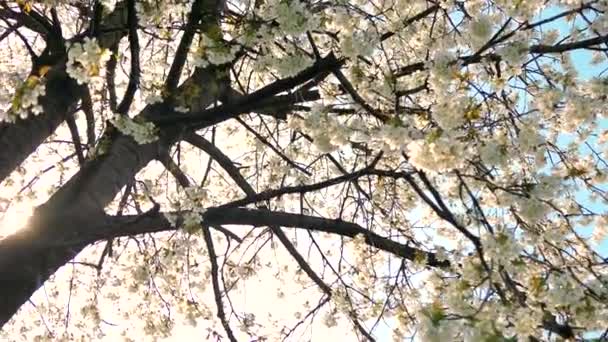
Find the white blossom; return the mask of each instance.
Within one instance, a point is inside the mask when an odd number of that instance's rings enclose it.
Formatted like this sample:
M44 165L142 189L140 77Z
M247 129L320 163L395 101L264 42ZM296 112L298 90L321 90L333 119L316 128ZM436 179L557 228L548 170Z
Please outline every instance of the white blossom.
M156 133L156 128L153 123L149 122L138 122L132 119L125 115L119 114L115 114L111 122L119 131L134 138L137 143L141 144L145 144L153 142L159 139Z
M110 59L111 55L110 51L99 46L95 38L84 37L84 43L73 43L68 51L68 61L66 66L68 74L80 84L91 83L89 82L97 83L102 81L101 75L101 71L105 63Z

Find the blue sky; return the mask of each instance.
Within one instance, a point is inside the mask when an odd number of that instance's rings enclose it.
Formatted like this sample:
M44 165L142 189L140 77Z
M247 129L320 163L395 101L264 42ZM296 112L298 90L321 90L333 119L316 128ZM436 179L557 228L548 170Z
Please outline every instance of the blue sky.
M591 64L592 56L592 51L580 49L572 52L571 55L580 80L588 80L595 77L604 76L608 76L608 63L605 61L595 65ZM573 26L583 27L587 24L579 17L574 21L569 22L564 18L560 19L543 26L546 30L555 29L560 32L560 37L566 36L570 33ZM596 212L607 212L606 204L599 201L595 202L589 200L587 191L582 190L577 194L577 198L583 205ZM539 15L539 19L547 18L555 15L561 12L560 7L551 7ZM608 241L605 241L599 245L597 251L604 257L608 256ZM608 129L608 121L602 119L599 123L599 129ZM562 137L559 142L565 146L572 140L567 137ZM582 233L591 231L591 227L581 228ZM588 149L581 147L582 153L589 153Z

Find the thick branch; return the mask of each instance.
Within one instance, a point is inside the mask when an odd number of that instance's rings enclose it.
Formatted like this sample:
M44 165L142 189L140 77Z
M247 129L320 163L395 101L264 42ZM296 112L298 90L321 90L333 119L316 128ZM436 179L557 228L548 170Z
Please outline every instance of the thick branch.
M44 113L37 116L31 115L25 120L19 119L14 123L0 123L0 181L2 181L34 151L67 117L73 113L82 89L65 72L64 65L57 67L47 74L46 95L42 96L39 100L44 109Z
M166 80L165 87L167 91L172 92L177 86L191 45L194 37L196 26L201 19L203 14L203 0L195 0L190 11L183 35L176 51L175 56Z
M435 253L420 250L381 236L354 223L338 220L305 215L259 209L231 208L209 208L202 216L202 222L204 226L227 225L236 225L260 227L273 226L273 225L291 228L307 229L312 231L323 232L340 236L353 238L361 233L365 238L365 242L369 245L400 257L413 261L423 257L427 259L427 266L444 268L449 266L449 262L445 260L439 260ZM135 216L107 217L106 223L98 229L83 229L81 240L75 240L70 243L85 242L89 243L110 238L167 231L176 229L169 222L161 212L153 215Z
M339 67L343 62L337 59L331 54L326 57L316 62L310 67L304 70L295 76L278 80L232 103L228 103L211 109L190 113L185 115L159 116L151 118L155 123L163 125L172 124L184 124L194 129L198 129L207 126L213 121L222 120L242 113L246 113L261 109L268 107L269 100L272 104L272 97L283 92L288 91L314 78L318 75L327 71Z
M140 56L139 58L140 48L137 31L138 23L136 12L135 0L127 0L128 12L128 21L129 31L128 35L130 46L129 44L131 56L130 55L131 67L128 85L122 100L117 109L117 113L127 114L130 106L133 101L136 92L139 85L141 69L140 68Z
M604 35L575 42L552 45L533 45L529 47L528 52L534 54L559 53L588 48L604 43L608 42L608 35ZM458 57L455 62L460 61L465 66L471 64L478 63L483 60L500 61L502 56L494 53L488 53L490 54L464 56ZM400 77L410 75L418 71L422 71L427 69L424 62L416 62L400 68L395 73L395 77Z

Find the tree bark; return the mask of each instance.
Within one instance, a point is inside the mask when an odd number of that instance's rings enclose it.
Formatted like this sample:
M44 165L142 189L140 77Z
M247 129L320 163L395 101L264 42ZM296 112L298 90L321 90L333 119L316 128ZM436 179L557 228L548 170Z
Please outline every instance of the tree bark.
M43 107L44 112L37 116L31 115L25 119L19 119L14 123L0 123L0 183L11 174L32 152L54 132L61 123L74 114L78 103L83 94L83 86L78 85L76 81L69 77L66 71L67 56L65 51L59 51L57 47L48 45L43 54L54 54L52 68L45 77L46 83L46 94L38 99ZM126 6L120 3L113 12L104 18L101 33L98 40L101 47L106 48L118 43L126 34L127 23L126 14ZM46 32L46 38L47 44L61 40L60 37L50 36L52 32ZM38 65L34 65L31 75L39 75Z
M46 95L39 99L45 112L37 116L32 115L26 119L19 119L14 123L0 123L0 183L14 170L43 142L48 138L65 119L73 114L82 90L73 79L69 78L65 70L65 61L56 67L47 76Z

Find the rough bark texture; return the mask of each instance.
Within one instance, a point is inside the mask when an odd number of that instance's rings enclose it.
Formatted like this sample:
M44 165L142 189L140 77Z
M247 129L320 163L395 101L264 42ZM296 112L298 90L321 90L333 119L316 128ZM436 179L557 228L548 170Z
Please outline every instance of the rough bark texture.
M46 94L38 99L43 106L44 112L40 115L18 120L13 124L0 123L0 183L16 168L45 140L54 132L61 123L74 114L78 102L82 96L83 86L79 86L76 81L70 78L66 71L67 58L63 47L49 45L41 56L53 54L52 61L52 68L46 76ZM104 18L98 39L101 47L107 48L119 42L126 33L126 8L122 3L117 5L115 11ZM40 65L33 65L32 74L38 75ZM37 64L47 65L45 61L37 61ZM33 25L41 25L34 21Z
M41 103L44 107L44 114L36 116L31 116L24 120L20 119L13 123L0 123L0 183L17 167L69 116L73 114L81 89L73 79L69 78L65 71L65 62L55 67L56 69L49 73L46 90L46 95L41 99Z

